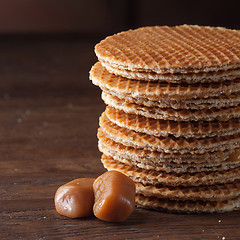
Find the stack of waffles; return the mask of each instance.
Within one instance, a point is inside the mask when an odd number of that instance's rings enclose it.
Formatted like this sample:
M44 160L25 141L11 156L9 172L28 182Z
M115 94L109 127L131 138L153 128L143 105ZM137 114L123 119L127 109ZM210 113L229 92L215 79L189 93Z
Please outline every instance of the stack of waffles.
M235 210L240 208L240 160L239 156L240 132L240 31L222 28L183 25L172 27L163 26L145 27L116 34L105 39L95 46L95 51L99 61L92 68L90 72L90 80L102 89L102 98L107 106L100 119L100 126L98 130L99 148L103 154L101 160L106 169L120 171L134 180L137 187L136 204L141 207L159 210L182 212L221 212Z

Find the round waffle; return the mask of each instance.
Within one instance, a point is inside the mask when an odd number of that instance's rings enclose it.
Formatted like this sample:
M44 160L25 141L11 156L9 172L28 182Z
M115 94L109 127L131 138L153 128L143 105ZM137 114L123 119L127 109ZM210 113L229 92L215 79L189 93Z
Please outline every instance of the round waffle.
M151 72L159 74L172 73L193 73L217 71L221 70L236 69L240 67L240 35L239 31L216 27L209 27L182 25L173 27L163 26L145 27L116 34L105 39L95 46L95 52L99 60L107 65L111 65L116 75L118 75L118 69L125 69L134 72ZM171 80L175 78L173 75ZM135 79L138 78L136 74ZM191 79L195 79L193 76Z
M172 135L176 137L182 137L189 138L193 137L198 138L208 137L219 136L231 135L240 133L240 119L238 118L227 121L209 121L205 122L201 121L182 121L162 120L158 120L137 115L132 114L128 114L123 111L120 111L112 107L107 107L105 112L110 121L116 124L121 127L133 130L137 132L145 133L151 135L158 137L162 136L165 137L169 135Z
M238 68L227 70L223 70L213 71L206 73L207 72L193 73L185 73L183 74L179 73L175 73L167 74L169 73L162 74L158 74L154 72L150 71L133 71L125 69L122 68L116 65L112 65L107 62L101 62L102 66L103 66L107 69L109 73L116 74L123 77L145 81L164 81L174 83L184 82L185 83L199 83L197 82L205 83L209 83L221 81L232 80L240 77L240 69Z
M231 149L235 146L239 146L240 142L240 134L218 137L219 136L198 139L194 138L187 138L181 137L177 138L172 136L164 137L157 137L150 135L142 133L135 132L135 131L120 127L109 120L104 112L100 118L100 127L107 137L115 141L131 147L142 148L146 150L163 152L172 153L185 153L189 152L193 154L199 153L203 153L207 151L212 151Z
M236 157L234 150L217 151L212 153L196 154L168 154L155 151L149 151L130 147L117 143L112 140L105 137L103 133L99 130L98 135L99 141L98 145L100 151L106 155L111 157L120 162L124 163L128 165L133 165L144 169L161 171L182 173L185 172L203 172L213 171L226 170L240 166L240 158Z
M137 183L139 182L145 185L152 185L156 186L160 185L169 186L180 186L187 187L192 186L211 185L231 183L236 180L240 180L240 167L238 167L231 169L219 171L205 172L187 173L189 172L181 173L169 172L152 170L148 170L137 167L133 165L127 165L115 160L111 156L107 156L103 154L101 160L105 168L109 170L114 170L119 171L133 179Z
M223 121L227 121L232 118L240 118L240 105L233 107L220 108L202 109L198 110L192 109L177 109L169 108L149 107L129 102L124 99L121 99L113 95L102 92L102 98L106 104L120 110L122 110L127 113L132 114L141 115L148 118L161 119L180 121L211 121L216 120Z
M228 149L224 151L221 150L213 152L205 152L201 154L196 154L186 153L182 154L178 153L174 154L175 153L169 153L154 151L146 150L142 148L136 148L129 146L124 145L113 140L107 137L100 127L97 134L100 144L106 146L105 148L108 151L116 153L115 156L121 156L124 158L131 159L136 161L143 162L151 161L155 165L159 163L174 163L177 165L181 166L185 164L195 164L196 167L202 164L206 165L209 164L220 164L227 160L231 155L237 151L236 149ZM240 157L233 157L231 162L236 162L240 161Z
M239 197L231 199L232 200L218 201L185 201L175 200L163 199L155 197L145 197L144 195L138 194L137 193L135 200L138 207L140 207L157 210L158 211L167 211L171 212L188 213L202 213L223 212L227 212L240 209L240 199Z
M201 98L212 97L224 94L228 95L232 93L240 91L240 70L239 73L239 78L235 78L224 81L223 80L219 82L201 83L190 84L184 83L180 84L164 82L139 81L133 79L129 79L109 73L101 64L100 62L97 62L92 68L90 72L90 78L94 84L98 86L102 89L111 92L116 92L125 96L130 96L135 98L139 97L140 98L142 97L147 98L152 101L157 101L163 98L168 99L173 99L180 100L184 99Z
M136 97L127 96L120 94L117 92L110 91L106 89L104 89L105 92L121 99L125 99L127 101L131 103L135 103L139 105L143 105L149 107L167 108L180 109L192 109L199 110L203 109L220 108L225 108L235 106L233 107L240 105L240 96L239 92L233 93L229 95L225 95L223 94L216 97L202 98L191 99L183 100L171 100L162 98L161 100L156 101L152 101L147 98L141 97Z
M240 196L240 181L238 180L231 183L214 185L201 186L185 187L173 187L161 186L145 185L141 183L136 183L136 193L141 194L148 197L166 198L172 200L193 200L216 201L220 201L229 200Z

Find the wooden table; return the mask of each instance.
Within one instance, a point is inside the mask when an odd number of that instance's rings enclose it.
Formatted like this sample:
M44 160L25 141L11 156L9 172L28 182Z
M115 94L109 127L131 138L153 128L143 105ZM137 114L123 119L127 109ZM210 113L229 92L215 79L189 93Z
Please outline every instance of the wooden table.
M0 39L0 174L0 239L135 239L240 239L240 212L235 212L220 214L207 214L193 215L162 213L140 209L136 209L129 219L121 224L107 223L92 217L80 219L69 219L59 215L55 212L53 199L56 189L61 185L73 179L81 177L96 177L105 171L100 162L100 154L97 148L96 132L98 125L98 118L105 107L100 97L100 90L88 81L88 72L91 66L96 60L93 50L94 44L99 40L87 40L83 41L80 37L74 38L60 36L56 37L5 37Z

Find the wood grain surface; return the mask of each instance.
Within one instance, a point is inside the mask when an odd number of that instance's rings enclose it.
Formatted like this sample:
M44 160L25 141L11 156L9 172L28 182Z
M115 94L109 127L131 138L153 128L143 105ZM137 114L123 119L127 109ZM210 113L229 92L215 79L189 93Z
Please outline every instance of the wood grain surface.
M129 239L240 239L240 212L235 212L219 214L193 214L195 215L162 213L140 209L136 209L127 221L121 224L107 223L97 219L93 216L81 219L71 219L61 216L55 211L53 199L56 189L61 185L73 179L83 177L96 177L105 171L100 162L100 154L97 148L96 132L98 125L98 118L104 109L104 105L100 97L100 90L88 81L88 71L96 59L92 50L97 40L90 40L84 41L79 38L60 37L46 37L16 38L12 37L0 39L0 164L0 239Z

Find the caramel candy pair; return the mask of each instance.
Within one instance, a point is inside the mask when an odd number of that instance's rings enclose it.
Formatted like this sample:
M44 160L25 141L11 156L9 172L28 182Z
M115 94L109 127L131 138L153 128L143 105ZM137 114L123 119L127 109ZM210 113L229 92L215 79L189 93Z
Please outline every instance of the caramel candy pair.
M57 212L65 216L73 218L85 217L91 215L93 211L96 217L102 220L112 222L120 222L125 221L135 208L135 184L130 178L117 171L107 171L96 179L90 178L80 178L72 181L60 187L55 194L55 204Z

